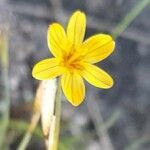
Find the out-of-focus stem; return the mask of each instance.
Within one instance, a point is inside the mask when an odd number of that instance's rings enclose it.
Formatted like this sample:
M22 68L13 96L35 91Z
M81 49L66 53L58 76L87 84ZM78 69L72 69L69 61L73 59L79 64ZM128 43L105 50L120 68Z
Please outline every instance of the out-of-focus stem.
M35 100L33 108L33 114L31 120L31 122L26 133L23 138L21 142L20 143L20 144L17 149L18 150L25 150L32 136L33 132L39 121L41 113L41 107L42 91L42 83L41 83L38 88L36 94Z
M114 38L115 40L129 25L141 12L150 2L150 0L139 0L139 1L131 10L122 20L113 30L112 35Z
M9 113L10 101L9 84L8 72L9 64L8 46L8 26L6 25L2 25L4 26L0 26L0 121L1 119L0 126L0 148L1 150L4 141L6 132L7 130L9 119Z
M26 132L26 131L29 126L28 122L27 122L23 120L17 120L19 119L16 120L13 119L9 120L9 127L8 125L9 129L11 129L17 131L17 133L22 133ZM40 126L36 127L36 128L33 133L32 135L35 136L35 137L40 139L43 138L42 132Z

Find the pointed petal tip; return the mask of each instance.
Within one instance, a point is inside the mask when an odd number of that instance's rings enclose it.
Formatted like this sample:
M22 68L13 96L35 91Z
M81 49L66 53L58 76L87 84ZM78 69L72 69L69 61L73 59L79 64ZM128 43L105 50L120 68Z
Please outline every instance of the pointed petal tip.
M37 65L36 63L33 67L32 72L32 77L38 80L40 79L37 79L36 74L36 69Z
M103 60L106 58L114 51L115 47L115 42L110 35L101 33L102 34L97 34L88 38L88 39L83 42L82 47L84 50L85 48L85 54L84 59L88 62L93 64Z
M81 76L92 85L94 85L94 86L99 88L106 89L111 88L113 85L113 80L111 76L106 72L100 68L94 65L87 63L83 63L84 67L84 69L81 73Z
M85 14L82 10L78 9L72 14L79 13Z
M110 77L111 78L109 84L107 85L109 86L104 89L109 89L113 87L114 83L114 80Z
M83 103L84 99L83 98L80 102L76 103L73 103L70 99L69 102L75 107L77 107Z
M102 87L98 87L98 88L107 89L111 89L113 87L114 83L114 81L110 75L108 73L107 84L104 84L106 85Z
M76 47L77 47L82 44L85 34L86 26L86 17L84 13L79 10L78 10L74 12L71 16L68 23L67 30L67 36L70 43Z
M85 96L85 86L83 80L81 76L77 74L65 73L67 74L63 74L61 79L61 83L62 89L66 98L72 105L76 107L80 105L84 100Z

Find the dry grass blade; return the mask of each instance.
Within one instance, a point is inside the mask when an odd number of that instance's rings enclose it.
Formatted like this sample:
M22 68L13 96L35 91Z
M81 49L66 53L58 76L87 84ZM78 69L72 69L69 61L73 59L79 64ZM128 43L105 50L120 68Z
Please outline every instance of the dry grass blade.
M41 108L42 92L42 84L41 82L37 90L35 99L33 107L33 112L32 116L31 121L28 128L26 133L21 142L18 148L18 150L25 150L30 140L34 130L38 123L40 118L41 112Z

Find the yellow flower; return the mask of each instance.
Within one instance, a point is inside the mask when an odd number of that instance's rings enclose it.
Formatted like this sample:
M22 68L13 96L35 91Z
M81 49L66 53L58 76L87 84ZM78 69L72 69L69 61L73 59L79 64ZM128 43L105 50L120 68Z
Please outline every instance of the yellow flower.
M51 24L48 29L47 40L49 49L54 57L43 60L36 64L33 69L32 74L34 78L41 80L45 80L57 77L57 76L61 76L61 84L63 91L65 95L68 100L72 105L77 106L84 100L85 94L85 86L83 80L84 79L93 85L97 87L106 89L112 87L113 83L113 79L104 71L93 64L103 60L111 54L115 47L115 43L110 35L104 34L97 34L91 37L84 41L83 41L85 33L86 25L86 17L84 13L80 11L76 11L71 17L68 24L66 33L64 29L60 24L56 23Z

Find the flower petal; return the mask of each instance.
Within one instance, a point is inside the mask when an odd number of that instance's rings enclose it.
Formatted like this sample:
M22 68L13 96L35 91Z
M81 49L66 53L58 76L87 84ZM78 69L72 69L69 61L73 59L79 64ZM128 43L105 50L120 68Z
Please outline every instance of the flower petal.
M60 66L59 67L59 63L56 58L52 58L50 59L46 59L41 61L35 65L32 71L32 76L37 79L42 80L44 80L54 78L62 74L64 70L64 68Z
M83 80L80 75L79 75L76 73L68 73L70 72L63 74L61 79L61 83L63 91L65 95L68 100L72 105L77 106L84 100L85 94L85 86Z
M60 24L56 23L53 23L53 24L49 26L47 36L47 41L49 49L54 56L57 57L61 57L63 53L64 52L65 52L67 48L66 49L67 45L67 37L65 32L63 28Z
M75 47L79 45L81 45L82 42L85 34L86 22L86 17L84 13L80 11L76 11L71 17L68 24L67 31L67 36L70 43Z
M83 66L84 66L84 70L81 73L82 77L86 80L91 84L97 87L107 89L107 88L111 88L113 84L113 80L106 72L94 65L88 63L84 63Z
M83 43L82 48L82 49L86 50L84 52L85 57L84 58L87 62L94 63L98 62L104 59L110 55L113 51L115 46L115 42L113 40L111 36L104 34L99 34L94 36L93 36L88 39Z

